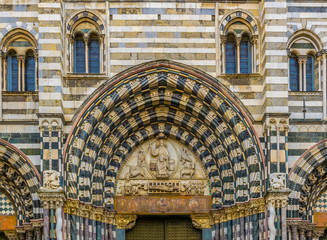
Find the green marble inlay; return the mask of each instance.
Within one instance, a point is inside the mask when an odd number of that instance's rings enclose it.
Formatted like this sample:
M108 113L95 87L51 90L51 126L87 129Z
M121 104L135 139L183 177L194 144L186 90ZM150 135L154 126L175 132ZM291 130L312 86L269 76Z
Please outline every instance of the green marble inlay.
M26 41L17 41L10 43L10 46L15 47L30 47L32 46L30 42Z
M290 47L292 48L307 49L314 49L314 46L310 43L295 43Z

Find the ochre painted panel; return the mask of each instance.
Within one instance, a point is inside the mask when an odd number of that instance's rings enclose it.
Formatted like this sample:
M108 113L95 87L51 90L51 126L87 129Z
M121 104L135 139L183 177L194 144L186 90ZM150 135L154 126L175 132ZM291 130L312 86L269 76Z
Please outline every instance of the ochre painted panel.
M181 214L204 213L209 213L211 208L211 196L115 196L115 210L119 213L124 213L147 214L159 214L157 213L166 214Z
M16 222L16 216L0 216L0 231L9 230L15 230Z
M327 212L314 212L314 223L317 224L318 227L327 227Z

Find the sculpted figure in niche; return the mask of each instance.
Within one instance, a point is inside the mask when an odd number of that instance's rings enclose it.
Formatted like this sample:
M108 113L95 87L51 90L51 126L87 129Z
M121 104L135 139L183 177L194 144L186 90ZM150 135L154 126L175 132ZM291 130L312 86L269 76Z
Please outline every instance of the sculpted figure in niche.
M195 165L191 158L190 157L187 149L186 148L182 148L181 159L181 165L182 163L181 172L181 178L186 179L191 179L195 172Z
M164 141L164 134L159 134L158 139L159 139L155 145L155 148L151 147L151 155L154 157L156 157L156 166L157 178L168 178L170 173L168 172L171 170L173 170L171 166L170 168L170 157L169 152L166 145Z
M136 178L134 177L140 176L144 177L145 175L144 169L145 165L145 156L143 148L141 148L138 153L137 165L135 166L129 166L129 171L126 175L126 179L127 181L131 178Z

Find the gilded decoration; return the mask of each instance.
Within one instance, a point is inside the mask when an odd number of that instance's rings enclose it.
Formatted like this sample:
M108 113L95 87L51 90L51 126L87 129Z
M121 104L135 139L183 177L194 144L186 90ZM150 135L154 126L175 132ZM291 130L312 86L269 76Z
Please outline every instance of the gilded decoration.
M130 229L134 227L136 223L136 219L137 217L136 215L118 214L116 216L116 227L119 229L126 229L126 230Z
M265 212L265 202L263 198L258 198L260 199L254 199L248 202L244 203L237 204L233 206L212 211L212 219L214 223L217 223L226 222L226 221L240 218L249 216L254 214L258 214L264 212Z
M211 216L208 214L193 214L192 216L191 214L192 223L194 227L198 229L202 229L211 228L213 223Z
M78 201L80 200L67 199L67 200L64 206L64 212L70 214L80 216L94 220L107 223L110 224L115 224L115 212L113 211L108 210L101 207L97 207L92 205L91 203L86 203Z

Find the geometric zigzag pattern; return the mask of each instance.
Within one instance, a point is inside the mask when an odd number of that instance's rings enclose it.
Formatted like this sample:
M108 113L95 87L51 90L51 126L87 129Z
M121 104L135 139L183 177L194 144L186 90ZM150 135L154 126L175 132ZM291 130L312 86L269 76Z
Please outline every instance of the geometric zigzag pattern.
M163 65L132 72L129 77L125 77L116 81L112 80L103 85L81 116L68 139L68 145L65 156L66 168L69 172L66 176L66 189L69 197L86 202L91 202L95 205L112 208L115 178L122 163L137 146L148 139L153 138L161 132L168 136L174 137L190 147L199 157L207 169L211 182L211 187L216 190L211 194L217 207L246 201L250 198L262 197L264 191L263 184L262 161L257 141L249 122L245 117L239 106L227 93L215 79L210 82L187 70L183 64L182 69L167 67Z

